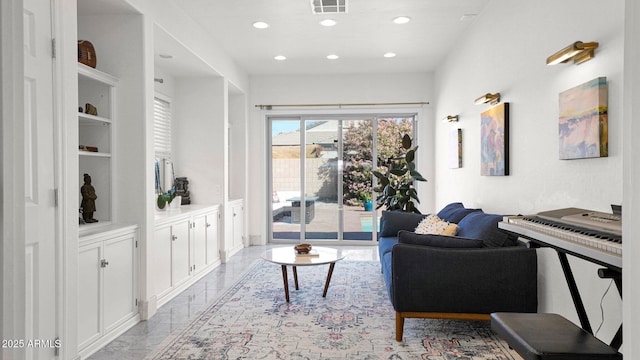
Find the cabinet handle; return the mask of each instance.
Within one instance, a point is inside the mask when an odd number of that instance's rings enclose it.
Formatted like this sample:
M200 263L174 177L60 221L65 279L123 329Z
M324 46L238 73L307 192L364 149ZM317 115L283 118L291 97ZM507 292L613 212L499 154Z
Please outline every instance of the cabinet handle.
M104 259L103 258L100 262L100 266L103 268L104 268L109 265L108 261L107 261Z
M172 241L178 240L177 239L178 237L176 235L172 235L171 237Z
M206 227L210 227L212 225L210 223L206 223Z

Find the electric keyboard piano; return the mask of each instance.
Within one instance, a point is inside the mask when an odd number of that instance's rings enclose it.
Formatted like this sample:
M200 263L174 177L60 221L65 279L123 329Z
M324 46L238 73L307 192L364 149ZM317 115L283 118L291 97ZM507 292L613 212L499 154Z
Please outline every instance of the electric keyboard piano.
M539 213L535 215L523 216L506 216L504 221L498 224L499 228L517 234L542 246L548 246L618 271L622 270L622 246L621 219L619 215L609 214L574 208L563 209Z
M593 334L590 324L569 263L567 259L567 253L607 268L598 270L598 277L613 279L621 297L622 295L622 237L621 214L610 214L575 208L558 209L527 216L507 216L497 225L500 229L513 233L529 241L538 247L549 247L555 249L558 255L582 328L589 333ZM611 346L618 350L622 343L622 324L611 342Z

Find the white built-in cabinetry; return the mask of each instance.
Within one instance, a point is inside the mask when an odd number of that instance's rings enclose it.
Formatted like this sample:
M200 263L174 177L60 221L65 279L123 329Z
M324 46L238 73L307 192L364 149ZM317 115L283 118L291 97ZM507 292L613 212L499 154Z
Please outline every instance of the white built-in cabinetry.
M152 284L152 293L156 298L157 306L161 306L207 273L220 263L219 241L220 211L218 206L203 206L191 205L181 207L180 210L171 210L159 211L156 215L156 221L153 240L148 243L150 269L148 281Z
M89 174L92 179L92 184L98 196L94 217L100 222L89 224L81 224L81 232L83 227L92 227L104 225L112 220L112 135L115 124L115 95L118 79L110 75L80 63L78 63L78 105L79 109L78 118L79 162L79 184L83 185L83 174ZM86 103L96 107L98 115L85 114ZM90 148L98 151L88 151L83 149Z
M114 339L139 321L138 302L138 225L129 226L111 226L100 228L100 232L88 233L80 238L78 257L78 347L80 355L84 358Z
M237 199L235 200L229 201L228 206L227 219L228 229L224 241L224 247L222 256L224 262L228 261L230 257L239 251L244 247L244 204L242 199Z

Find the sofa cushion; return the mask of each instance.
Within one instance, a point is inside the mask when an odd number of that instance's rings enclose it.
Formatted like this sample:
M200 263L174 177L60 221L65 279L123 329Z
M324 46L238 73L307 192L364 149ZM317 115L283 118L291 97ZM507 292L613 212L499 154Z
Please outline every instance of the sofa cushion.
M473 212L482 212L482 209L475 209L465 208L461 202L457 202L453 203L450 203L437 213L437 216L444 220L449 222L458 224L465 216Z
M499 230L497 224L503 219L503 215L488 214L481 212L473 212L463 218L458 225L458 236L484 240L484 247L499 247L516 245L515 243L508 234Z
M457 231L457 225L453 223L450 223L441 219L437 215L433 214L428 216L420 222L414 231L417 234L433 234L452 235L456 235Z
M397 236L399 230L406 230L413 231L421 220L428 215L396 211L383 211L380 220L380 230L379 237L393 237Z
M478 239L465 238L457 236L451 236L432 234L418 234L407 231L400 231L398 234L398 243L410 244L444 248L478 248L483 247L483 241Z

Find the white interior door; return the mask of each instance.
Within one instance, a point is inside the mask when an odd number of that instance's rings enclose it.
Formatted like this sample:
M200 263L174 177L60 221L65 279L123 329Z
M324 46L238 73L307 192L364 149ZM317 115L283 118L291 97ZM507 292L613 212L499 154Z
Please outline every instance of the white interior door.
M51 359L55 357L57 283L56 268L56 240L55 159L53 93L53 82L51 4L49 0L25 0L23 13L24 25L24 55L25 67L24 71L25 135L25 172L26 242L25 277L26 301L25 305L26 321L26 341L38 339L44 341L47 346L35 347L25 347L27 359Z

